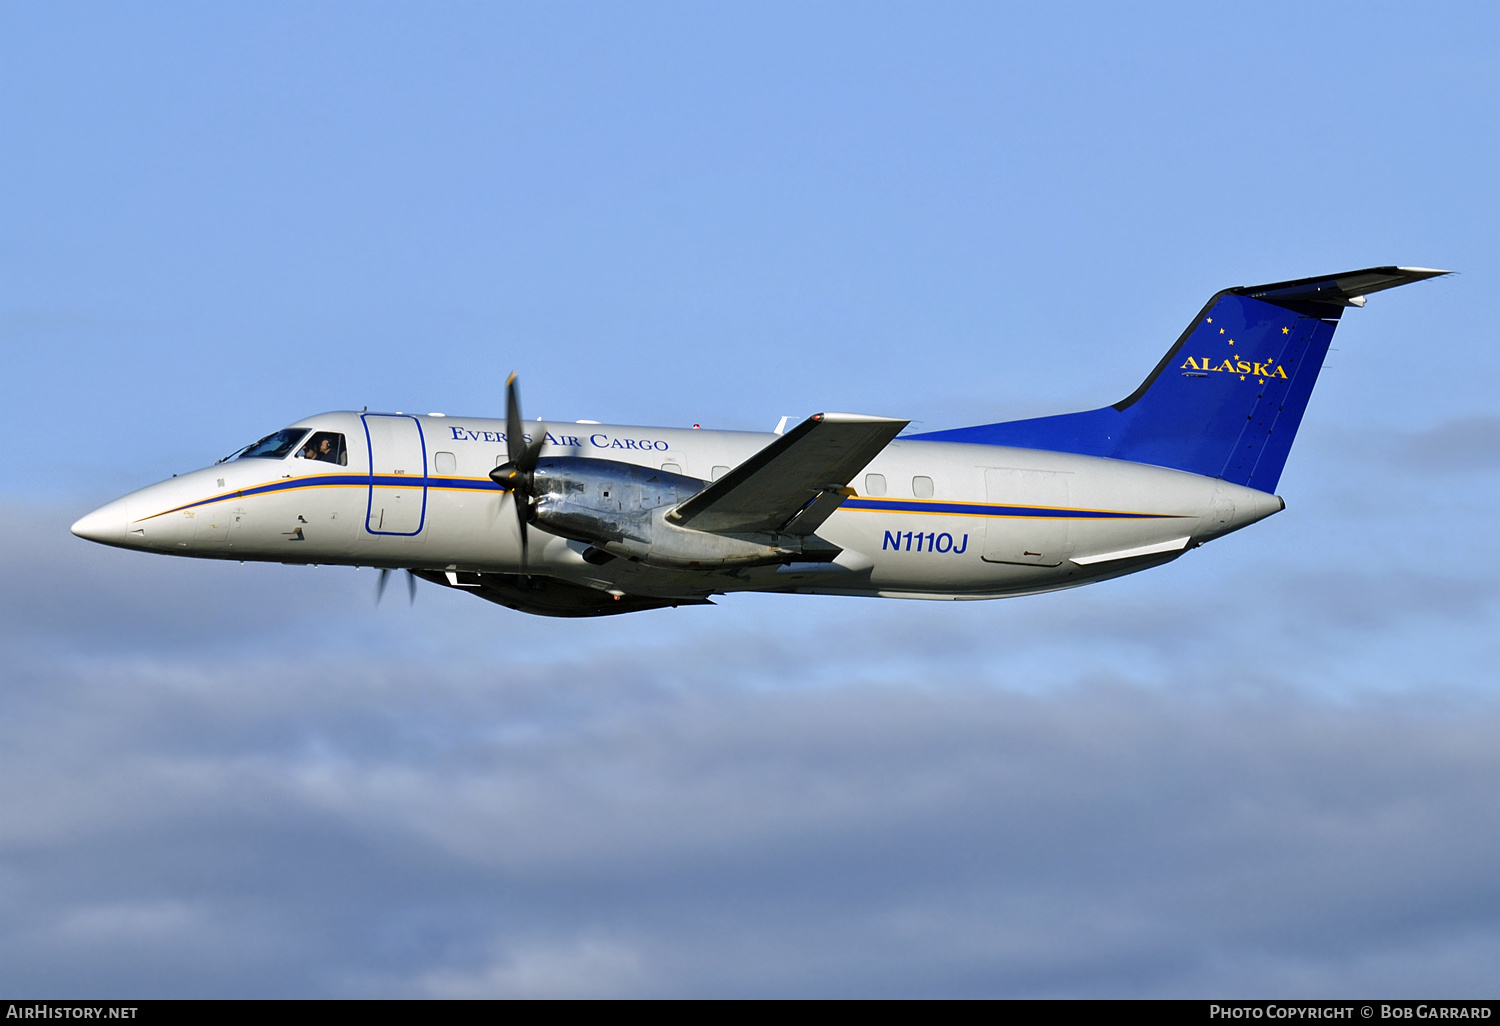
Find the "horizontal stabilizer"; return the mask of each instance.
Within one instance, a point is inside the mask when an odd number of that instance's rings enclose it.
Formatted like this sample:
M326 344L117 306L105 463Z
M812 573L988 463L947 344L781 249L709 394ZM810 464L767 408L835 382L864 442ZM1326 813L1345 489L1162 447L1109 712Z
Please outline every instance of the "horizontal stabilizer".
M698 530L721 533L748 533L780 531L797 517L800 535L809 533L842 502L841 490L910 422L906 421L851 414L827 413L814 415L781 436L667 515L670 522Z
M1366 269L1337 275L1302 279L1256 286L1235 288L1227 291L1274 303L1291 302L1325 303L1342 306L1363 306L1362 298L1372 293L1451 273L1447 271L1423 268L1405 268L1392 266Z

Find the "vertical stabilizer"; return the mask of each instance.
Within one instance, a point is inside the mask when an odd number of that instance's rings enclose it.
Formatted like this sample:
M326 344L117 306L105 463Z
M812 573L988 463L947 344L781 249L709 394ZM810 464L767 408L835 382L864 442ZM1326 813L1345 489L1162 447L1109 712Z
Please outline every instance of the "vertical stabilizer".
M1363 305L1367 294L1448 273L1424 268L1381 267L1337 275L1228 289L1213 297L1136 391L1120 402L1098 410L909 436L925 439L1023 447L1109 457L1185 470L1271 493L1275 489L1337 325L1345 308Z

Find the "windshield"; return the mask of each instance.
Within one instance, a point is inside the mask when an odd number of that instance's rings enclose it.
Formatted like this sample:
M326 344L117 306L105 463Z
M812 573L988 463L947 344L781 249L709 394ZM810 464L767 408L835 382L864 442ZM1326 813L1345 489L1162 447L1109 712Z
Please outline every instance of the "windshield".
M309 431L305 428L288 428L267 436L225 459L265 458L276 459L283 458L295 448L297 444Z

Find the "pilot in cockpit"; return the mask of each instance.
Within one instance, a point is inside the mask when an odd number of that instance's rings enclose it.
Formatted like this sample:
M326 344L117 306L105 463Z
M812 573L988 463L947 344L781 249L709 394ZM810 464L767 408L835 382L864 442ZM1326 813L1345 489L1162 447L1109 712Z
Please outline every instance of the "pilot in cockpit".
M299 458L339 464L344 464L346 459L343 450L342 437L334 433L326 432L318 432L309 437L308 441L297 454Z
M303 459L320 460L329 461L332 455L332 444L330 439L325 436L315 441L310 439L298 455Z

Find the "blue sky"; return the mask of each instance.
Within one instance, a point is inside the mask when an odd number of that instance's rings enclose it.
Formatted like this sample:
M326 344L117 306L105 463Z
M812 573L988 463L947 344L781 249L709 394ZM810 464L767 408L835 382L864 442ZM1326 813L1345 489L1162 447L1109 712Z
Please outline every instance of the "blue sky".
M1495 297L1499 17L1486 5L1157 6L1148 10L986 5L254 5L75 5L0 9L0 325L5 403L0 708L0 991L52 995L890 994L1160 996L1490 993L1500 944L1495 669L1500 367L1485 319ZM175 561L87 546L65 526L97 502L214 458L310 412L352 407L498 414L505 374L519 369L529 416L758 429L823 408L902 416L933 428L1103 405L1130 392L1209 295L1221 287L1390 263L1456 268L1460 275L1379 295L1345 318L1280 486L1287 512L1162 569L1090 589L1005 603L935 604L738 596L719 605L578 623L529 618L434 589L375 609L369 572Z

